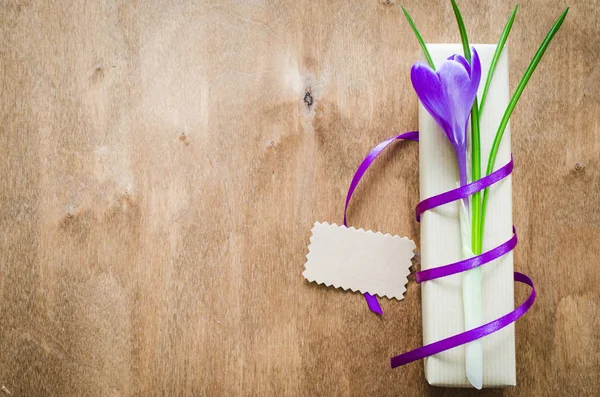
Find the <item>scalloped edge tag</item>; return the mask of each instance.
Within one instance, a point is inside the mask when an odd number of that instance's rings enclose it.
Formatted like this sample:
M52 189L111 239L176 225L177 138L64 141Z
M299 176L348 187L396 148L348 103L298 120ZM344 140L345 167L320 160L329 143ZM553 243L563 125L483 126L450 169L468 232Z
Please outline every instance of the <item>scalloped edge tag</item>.
M316 222L313 227L303 275L308 281L353 291L402 300L406 290L407 278L416 246L414 242L408 238L361 229L349 228L332 224Z

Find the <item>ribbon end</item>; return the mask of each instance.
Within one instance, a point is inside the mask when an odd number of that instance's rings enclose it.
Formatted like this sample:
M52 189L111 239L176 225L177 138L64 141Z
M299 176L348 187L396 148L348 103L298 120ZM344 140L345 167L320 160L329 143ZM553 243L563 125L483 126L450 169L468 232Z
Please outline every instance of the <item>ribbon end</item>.
M383 316L383 312L379 303L377 300L376 296L372 295L368 293L365 293L364 296L370 310L375 313L381 316Z

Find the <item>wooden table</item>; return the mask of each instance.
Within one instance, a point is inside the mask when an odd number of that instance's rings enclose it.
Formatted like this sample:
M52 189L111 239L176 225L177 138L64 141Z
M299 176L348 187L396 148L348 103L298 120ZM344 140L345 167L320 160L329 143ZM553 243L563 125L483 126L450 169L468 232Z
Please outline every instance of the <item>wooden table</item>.
M421 345L420 289L411 280L404 302L382 300L383 319L368 312L362 296L309 284L301 277L311 225L317 220L340 223L345 192L358 163L374 144L396 133L417 128L417 100L410 83L409 68L419 56L418 45L396 1L203 2L199 1L58 1L53 3L34 1L4 1L0 6L1 113L0 156L0 388L14 396L335 396L455 396L475 393L427 386L421 362L390 370L389 357ZM514 266L534 278L539 295L532 311L516 324L518 388L485 391L476 395L537 396L592 396L600 390L600 116L600 8L596 1L571 1L571 11L526 90L511 123L514 157L514 219L520 235ZM350 211L350 224L420 239L412 211L418 200L417 148L415 143L400 143L370 170ZM538 0L522 3L509 42L512 90L545 34L568 2ZM460 1L472 42L495 42L513 6L512 2ZM449 2L404 2L428 42L459 42L459 37ZM518 286L516 304L529 293Z

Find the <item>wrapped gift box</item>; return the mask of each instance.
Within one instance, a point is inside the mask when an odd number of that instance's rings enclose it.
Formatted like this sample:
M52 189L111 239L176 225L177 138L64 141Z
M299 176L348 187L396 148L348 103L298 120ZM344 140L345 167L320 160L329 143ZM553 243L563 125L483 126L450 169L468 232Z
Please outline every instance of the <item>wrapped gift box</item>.
M457 188L458 174L455 155L449 142L428 112L419 103L419 128L420 132L419 155L420 189L421 200ZM422 286L422 308L424 345L465 331L462 296L462 273L426 282ZM421 269L427 269L440 266L461 260L461 240L459 226L459 202L453 202L423 213L421 221ZM512 252L482 266L483 321L488 322L514 310L513 256ZM481 339L483 350L483 387L511 386L516 384L515 342L514 324ZM480 121L482 174L484 173L492 143L504 111L509 101L508 56L506 47L498 62ZM490 188L483 244L484 252L508 240L512 235L512 189L510 176ZM424 360L426 380L432 385L439 386L470 387L465 370L465 345L452 349ZM458 44L430 44L428 47L435 65L439 65L452 54L462 54L462 46ZM479 54L482 65L482 79L479 88L479 97L483 90L488 70L496 45L474 45ZM498 153L495 170L510 162L511 150L510 129L507 128Z

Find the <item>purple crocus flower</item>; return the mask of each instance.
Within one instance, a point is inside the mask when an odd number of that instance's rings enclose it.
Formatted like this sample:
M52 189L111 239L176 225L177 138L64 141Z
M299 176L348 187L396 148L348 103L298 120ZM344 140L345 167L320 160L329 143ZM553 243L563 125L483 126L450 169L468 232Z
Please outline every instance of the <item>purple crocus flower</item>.
M419 62L413 65L411 72L411 79L415 90L424 107L431 115L442 129L454 148L457 157L461 186L467 185L466 158L467 126L470 114L477 92L481 77L481 64L476 50L472 48L471 65L462 55L454 55L450 57L435 71L427 64Z

